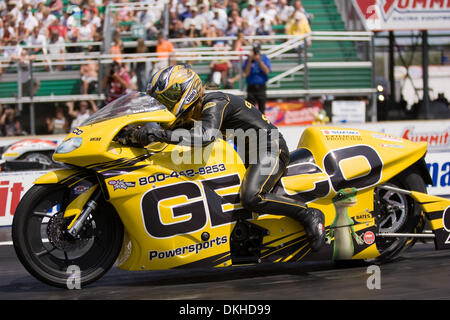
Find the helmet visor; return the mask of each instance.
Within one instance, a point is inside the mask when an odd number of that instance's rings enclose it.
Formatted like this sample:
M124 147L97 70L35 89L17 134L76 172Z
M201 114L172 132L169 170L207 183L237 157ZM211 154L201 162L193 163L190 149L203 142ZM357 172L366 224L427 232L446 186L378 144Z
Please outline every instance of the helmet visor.
M163 92L159 93L160 92L153 92L153 96L161 103L167 107L171 112L173 112L180 99L182 95L182 89L180 84L176 83Z

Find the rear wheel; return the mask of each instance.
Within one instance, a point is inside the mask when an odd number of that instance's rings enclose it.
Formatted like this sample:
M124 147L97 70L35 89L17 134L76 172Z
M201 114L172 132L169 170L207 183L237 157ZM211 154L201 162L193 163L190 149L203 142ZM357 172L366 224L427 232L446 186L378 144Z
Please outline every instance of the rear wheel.
M74 238L67 234L67 227L73 218L64 218L64 210L67 205L68 189L60 185L34 185L25 195L18 206L13 220L12 235L15 251L20 261L29 272L38 279L48 284L59 287L68 288L70 283L75 284L85 285L99 279L114 263L120 251L123 238L123 226L113 207L104 201L100 201L96 210L91 213L78 236ZM68 278L75 275L79 278Z
M378 233L422 233L425 222L421 207L410 197L401 193L376 187L374 197L374 207L376 224L378 228ZM377 236L376 241L377 247L381 254L380 256L369 262L386 262L398 258L401 253L413 246L415 239L411 238L390 238ZM426 187L421 175L412 168L409 168L389 181L386 185L407 190L412 190L426 193Z

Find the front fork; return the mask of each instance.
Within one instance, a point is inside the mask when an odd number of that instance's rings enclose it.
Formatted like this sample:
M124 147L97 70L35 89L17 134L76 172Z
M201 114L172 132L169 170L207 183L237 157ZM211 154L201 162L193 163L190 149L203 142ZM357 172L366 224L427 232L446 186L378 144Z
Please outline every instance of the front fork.
M93 191L93 195L92 197L86 204L79 214L75 216L71 223L68 227L68 231L67 229L68 234L75 238L79 233L83 226L86 220L89 216L97 207L99 199L101 195L101 191L97 188ZM65 216L66 218L66 213Z

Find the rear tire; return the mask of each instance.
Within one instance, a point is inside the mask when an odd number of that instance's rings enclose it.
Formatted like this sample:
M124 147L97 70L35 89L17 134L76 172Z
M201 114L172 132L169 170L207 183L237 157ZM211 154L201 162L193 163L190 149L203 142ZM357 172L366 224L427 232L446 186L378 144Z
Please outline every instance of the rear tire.
M422 212L420 205L409 196L380 188L375 188L375 198L374 211L376 212L375 221L378 228L378 232L407 233L418 233L422 232L425 224L425 218ZM377 237L376 240L377 247L381 254L378 258L367 261L373 263L383 263L397 259L400 255L413 246L416 241L416 238L389 238ZM389 181L387 185L402 189L422 192L426 194L426 185L421 175L411 167L401 173Z
M76 279L69 280L70 272L69 266L75 266L80 272L80 276L76 281L82 286L92 283L101 277L111 268L118 256L122 245L123 237L123 226L113 207L103 200L99 200L97 208L88 218L85 223L84 228L75 240L65 233L72 218L63 218L64 211L67 204L68 189L60 185L34 185L25 195L20 202L16 210L12 227L12 239L17 256L25 268L35 277L43 282L56 287L69 288L68 283Z

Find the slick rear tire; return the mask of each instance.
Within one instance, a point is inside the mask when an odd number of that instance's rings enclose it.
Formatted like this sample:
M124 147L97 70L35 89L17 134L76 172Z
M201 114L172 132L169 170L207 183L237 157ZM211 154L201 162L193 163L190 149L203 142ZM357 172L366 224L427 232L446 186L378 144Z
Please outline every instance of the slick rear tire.
M61 288L76 289L98 280L109 270L116 260L121 250L124 232L122 223L112 206L103 200L99 201L97 208L88 218L77 239L70 238L64 233L71 218L63 218L64 210L67 205L67 199L68 189L60 185L34 185L24 196L17 207L13 221L12 230L12 239L17 256L29 273L39 280L47 284Z
M422 232L425 225L425 218L422 212L420 205L409 196L379 188L375 188L375 200L374 209L377 214L376 219L376 223L378 227L378 232L403 233L418 233ZM385 263L399 258L401 254L413 246L416 240L413 238L389 238L377 237L376 241L377 247L381 254L380 256L366 262L375 263ZM412 167L407 169L389 181L387 185L407 190L411 190L426 193L426 185L421 175Z

